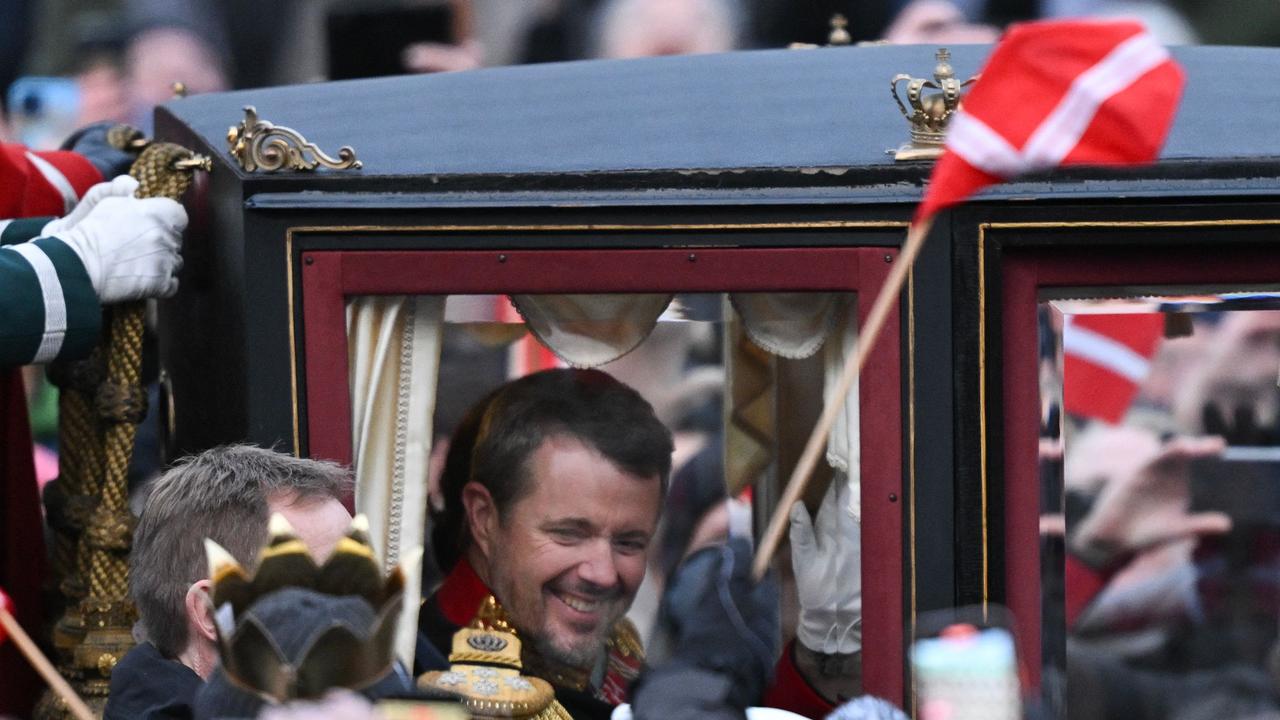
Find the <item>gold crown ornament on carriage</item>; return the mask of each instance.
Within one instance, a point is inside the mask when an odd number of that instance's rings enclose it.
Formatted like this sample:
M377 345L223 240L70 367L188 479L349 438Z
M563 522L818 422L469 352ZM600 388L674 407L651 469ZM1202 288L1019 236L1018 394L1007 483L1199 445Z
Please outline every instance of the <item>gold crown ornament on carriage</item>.
M941 156L944 149L946 129L951 117L959 110L964 89L977 81L980 76L975 75L961 82L957 77L950 63L951 56L948 48L939 48L936 54L937 63L933 72L933 79L917 78L905 73L896 74L891 81L891 92L901 112L910 124L910 140L895 151L895 161L932 160ZM899 92L899 83L905 82L906 104Z

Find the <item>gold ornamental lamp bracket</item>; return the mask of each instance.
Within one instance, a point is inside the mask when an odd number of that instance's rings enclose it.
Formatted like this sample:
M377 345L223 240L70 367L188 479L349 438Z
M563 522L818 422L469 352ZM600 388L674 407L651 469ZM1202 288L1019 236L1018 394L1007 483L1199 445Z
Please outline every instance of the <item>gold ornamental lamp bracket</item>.
M229 153L246 172L305 171L311 171L322 165L335 170L360 169L363 165L349 145L339 148L337 160L326 154L315 144L306 140L300 133L290 128L275 125L258 117L255 106L244 106L245 117L238 125L230 127L228 133Z
M891 93L902 114L910 124L910 142L904 144L895 151L895 160L901 161L920 160L934 160L943 153L946 129L951 118L961 105L963 89L976 82L979 76L975 75L962 82L956 78L950 62L950 51L941 47L936 54L937 63L934 69L933 79L915 78L907 74L896 74L891 81ZM900 94L898 85L906 82L906 103Z

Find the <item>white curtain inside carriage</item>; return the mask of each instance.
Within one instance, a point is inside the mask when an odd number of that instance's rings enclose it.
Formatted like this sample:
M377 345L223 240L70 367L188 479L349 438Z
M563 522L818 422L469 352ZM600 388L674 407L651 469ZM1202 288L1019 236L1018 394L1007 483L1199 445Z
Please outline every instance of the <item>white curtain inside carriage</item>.
M425 545L428 464L446 305L444 296L361 296L347 301L347 322L352 422L352 454L356 483L355 510L368 515L372 540L390 567ZM830 403L843 365L853 355L857 340L856 309L852 293L730 293L727 300L734 310L726 334L737 332L740 343L726 336L725 359L727 378L725 390L726 482L733 492L753 483L772 460L772 374L751 358L769 354L798 360L823 352L823 401ZM648 338L674 298L668 294L585 294L581 295L517 295L509 298L533 336L567 365L595 368L624 356ZM827 460L836 474L851 484L851 511L860 518L858 483L859 439L857 387L855 383L828 438ZM405 603L396 646L402 659L412 662L418 603ZM412 598L421 591L420 563L413 561L406 565L407 594Z

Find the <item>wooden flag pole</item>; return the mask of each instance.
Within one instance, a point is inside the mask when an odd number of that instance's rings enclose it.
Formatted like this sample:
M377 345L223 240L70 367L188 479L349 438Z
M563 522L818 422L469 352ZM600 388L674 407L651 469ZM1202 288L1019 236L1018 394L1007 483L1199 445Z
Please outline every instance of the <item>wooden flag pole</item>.
M0 624L11 638L20 651L47 683L65 703L77 720L96 720L94 713L76 693L43 654L3 603L0 603Z
M782 497L771 518L754 559L753 576L758 582L767 571L772 557L776 551L788 522L791 507L801 497L823 448L830 430L854 380L858 377L881 330L892 305L897 299L932 225L932 217L911 225L898 259L873 304L865 324L860 330L854 357L845 366L833 398L825 407L788 481Z

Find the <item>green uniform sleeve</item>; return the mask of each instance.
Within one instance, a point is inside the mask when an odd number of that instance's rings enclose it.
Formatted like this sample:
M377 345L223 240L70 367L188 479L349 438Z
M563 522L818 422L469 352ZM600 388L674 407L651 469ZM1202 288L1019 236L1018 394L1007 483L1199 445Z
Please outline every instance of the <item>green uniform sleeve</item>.
M16 244L26 242L39 237L44 226L51 221L54 217L35 217L10 220L0 220L0 246Z
M91 351L99 335L101 323L101 307L83 266L73 250L58 238L41 238L35 241L0 247L0 331L0 366L15 366L84 357Z

